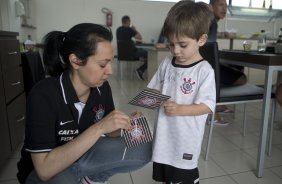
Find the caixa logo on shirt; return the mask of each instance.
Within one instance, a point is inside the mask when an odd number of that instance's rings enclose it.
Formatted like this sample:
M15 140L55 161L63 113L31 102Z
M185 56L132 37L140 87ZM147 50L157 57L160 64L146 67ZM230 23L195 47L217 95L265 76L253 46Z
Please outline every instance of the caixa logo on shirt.
M193 85L195 85L195 82L191 82L191 78L188 79L188 81L185 77L183 80L184 80L184 84L183 82L182 86L180 86L181 91L185 94L191 94L193 91Z
M75 130L59 130L58 134L60 138L60 141L63 142L67 142L74 139L79 133L79 130L77 129L73 129Z

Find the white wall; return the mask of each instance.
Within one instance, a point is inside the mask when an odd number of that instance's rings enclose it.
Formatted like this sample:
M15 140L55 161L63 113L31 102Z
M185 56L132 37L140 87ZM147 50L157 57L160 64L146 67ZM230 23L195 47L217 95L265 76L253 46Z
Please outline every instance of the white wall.
M8 31L19 32L19 39L21 42L25 40L26 39L28 34L33 35L33 38L35 38L35 30L33 29L25 28L21 27L22 19L21 17L17 17L15 11L15 1L17 0L0 0L0 19L1 17L0 24L0 30ZM33 18L30 18L28 21L32 24L35 24L33 20ZM34 0L29 0L31 2L31 6ZM31 16L34 17L34 14L30 14L33 15ZM33 21L32 23L30 22L32 21Z
M104 6L113 12L113 24L112 28L115 37L115 30L121 23L121 17L126 14L130 16L132 20L132 24L136 26L143 36L145 42L151 42L152 39L157 40L160 30L167 12L174 3L170 3L150 2L138 0L29 0L30 4L30 18L28 18L27 23L36 27L36 29L21 27L21 17L16 17L15 13L14 4L15 0L0 0L0 12L1 24L0 29L10 31L20 32L20 41L24 41L29 33L37 42L41 42L43 36L49 31L56 30L66 31L75 24L83 22L90 22L104 24L105 22L105 14L100 11ZM270 36L277 36L279 30L282 25L282 19L280 18L275 22L266 23L266 20L250 20L238 19L228 16L227 18L219 22L219 30L237 28L238 34L248 37L253 33L264 29L270 32Z
M224 30L225 26L229 29L235 28L238 32L239 35L249 37L255 32L260 32L260 30L265 29L268 34L269 37L274 37L276 38L280 29L282 26L282 17L278 18L275 20L268 22L267 20L263 19L264 20L256 19L250 19L234 18L229 16L225 19L220 21L218 29L220 30Z
M161 28L166 14L173 4L174 3L168 3L146 2L138 0L36 0L35 2L37 34L35 38L39 41L48 31L57 30L66 31L75 24L83 22L90 22L102 24L105 24L105 14L100 11L104 6L113 12L113 24L112 29L115 38L115 32L117 27L121 25L121 17L124 15L130 15L132 23L142 35L144 42L151 42L151 39L157 40ZM115 44L115 39L113 43Z
M9 0L0 0L0 9L1 17L0 15L1 21L1 30L9 31L10 29L10 21L9 19L10 15L9 17L10 11Z

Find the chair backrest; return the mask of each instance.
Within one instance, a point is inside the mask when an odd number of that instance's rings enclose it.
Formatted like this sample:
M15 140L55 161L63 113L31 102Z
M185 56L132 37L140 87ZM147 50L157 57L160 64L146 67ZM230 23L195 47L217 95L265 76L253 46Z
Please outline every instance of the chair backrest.
M117 50L118 60L122 60L133 61L138 60L140 59L136 57L136 55L137 49L132 41L124 41L118 40L117 43Z
M218 103L220 96L220 72L219 61L218 50L218 46L217 42L207 42L206 44L201 47L200 47L199 51L203 58L209 62L213 68L215 73L216 91L216 100Z

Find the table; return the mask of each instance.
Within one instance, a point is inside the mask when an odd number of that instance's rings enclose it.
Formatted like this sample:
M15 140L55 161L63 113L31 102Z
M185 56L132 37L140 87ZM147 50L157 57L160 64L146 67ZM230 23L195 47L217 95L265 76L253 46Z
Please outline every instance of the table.
M271 95L272 83L273 75L274 71L282 71L282 54L265 53L254 51L247 52L238 50L220 50L219 53L219 57L221 62L228 64L243 66L260 69L265 70L265 79L264 83L265 85L264 91L263 108L261 125L259 146L258 150L256 174L257 177L262 177L263 171L264 162L266 145L267 134L269 114L270 109Z
M161 49L151 48L146 50L148 50L148 70L147 68L148 73L147 78L149 82L157 70L158 68L158 67L165 57L169 55L170 53L170 52L167 48Z

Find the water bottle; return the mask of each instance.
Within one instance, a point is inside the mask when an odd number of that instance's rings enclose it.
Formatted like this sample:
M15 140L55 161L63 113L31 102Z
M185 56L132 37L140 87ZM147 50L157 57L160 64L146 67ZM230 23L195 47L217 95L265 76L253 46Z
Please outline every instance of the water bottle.
M280 31L279 31L277 43L282 43L282 28L280 28Z
M261 34L259 39L258 42L258 51L261 52L265 52L266 48L266 37L265 30L261 30Z

